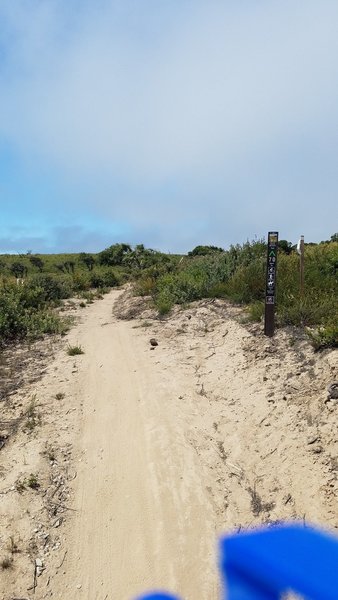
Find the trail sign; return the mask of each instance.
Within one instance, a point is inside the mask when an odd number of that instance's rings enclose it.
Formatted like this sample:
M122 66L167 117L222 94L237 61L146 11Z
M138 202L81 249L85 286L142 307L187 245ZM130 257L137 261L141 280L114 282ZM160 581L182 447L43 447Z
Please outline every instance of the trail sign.
M265 316L264 331L265 335L272 337L274 333L275 301L276 297L276 284L277 262L278 236L278 232L269 232L268 235L267 263L266 274L265 310Z

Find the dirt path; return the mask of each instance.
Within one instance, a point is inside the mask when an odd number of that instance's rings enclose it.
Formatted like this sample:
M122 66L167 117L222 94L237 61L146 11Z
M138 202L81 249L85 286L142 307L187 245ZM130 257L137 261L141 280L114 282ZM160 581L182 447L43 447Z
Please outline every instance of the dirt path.
M188 406L178 413L179 396L195 384L186 378L182 389L182 378L172 370L166 371L158 364L156 350L150 352L150 345L129 322L112 320L112 295L97 305L88 315L85 326L72 333L72 338L85 349L73 395L84 400L81 447L83 456L78 473L74 507L78 512L72 522L67 555L63 569L55 583L54 597L64 598L77 592L78 596L89 600L109 598L128 599L152 587L176 588L179 581L181 591L193 598L215 598L217 577L211 572L214 556L215 527L212 508L196 452L187 439L182 422L189 421Z
M57 410L49 425L56 427L63 445L65 434L73 446L72 459L76 477L71 483L73 491L67 503L67 518L58 530L59 548L46 556L46 569L38 579L34 598L78 598L82 600L131 600L148 589L163 588L179 594L184 600L216 600L219 596L217 565L217 539L222 532L258 524L296 518L334 528L338 526L337 481L336 406L325 404L327 383L338 377L337 351L315 356L306 341L279 331L273 341L264 340L259 327L245 328L236 319L236 311L220 301L199 304L186 311L177 310L167 322L146 318L123 322L112 315L113 303L122 301L121 292L113 291L101 301L87 308L80 324L69 335L68 343L81 345L86 354L73 358L65 357L64 350L59 352L41 384L45 390L52 381L63 382L71 409ZM153 349L149 342L154 336L159 344ZM13 597L7 588L6 600Z

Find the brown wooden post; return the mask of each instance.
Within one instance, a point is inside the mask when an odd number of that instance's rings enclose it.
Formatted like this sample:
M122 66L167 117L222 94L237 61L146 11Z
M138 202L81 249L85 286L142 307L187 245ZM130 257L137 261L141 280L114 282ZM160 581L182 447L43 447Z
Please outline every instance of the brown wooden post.
M275 310L276 288L277 259L278 239L278 232L269 232L268 237L267 260L266 277L265 312L264 334L270 337L274 336L275 322Z
M299 244L300 250L299 249L300 256L300 296L303 297L304 293L304 237L302 234L300 241L300 246Z

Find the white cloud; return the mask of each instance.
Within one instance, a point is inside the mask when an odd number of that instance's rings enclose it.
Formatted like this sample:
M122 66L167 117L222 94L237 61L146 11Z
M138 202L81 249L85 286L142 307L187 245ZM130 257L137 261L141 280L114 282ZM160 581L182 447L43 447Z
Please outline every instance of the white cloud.
M220 216L228 215L231 206L236 230L240 229L239 221L256 219L258 209L272 197L294 207L295 197L301 207L305 197L311 192L314 211L323 177L330 181L328 196L335 197L336 185L330 158L337 150L338 36L338 4L332 0L237 2L172 2L170 11L165 2L144 1L66 3L53 1L11 2L7 0L0 11L4 25L4 46L8 56L2 62L0 131L33 163L43 161L56 166L65 177L105 179L106 193L98 183L97 209L108 215L126 215L136 225L164 228L163 213L169 227L175 228L175 212L185 221L194 210L197 223L206 216L209 208L217 216L206 221L206 233L217 229ZM112 201L108 186L117 180L121 183L121 196ZM304 161L308 143L320 149L320 157L310 156ZM173 181L178 184L171 201L164 189ZM173 206L169 211L159 199L160 192ZM314 231L316 222L308 220ZM313 168L318 167L317 179Z

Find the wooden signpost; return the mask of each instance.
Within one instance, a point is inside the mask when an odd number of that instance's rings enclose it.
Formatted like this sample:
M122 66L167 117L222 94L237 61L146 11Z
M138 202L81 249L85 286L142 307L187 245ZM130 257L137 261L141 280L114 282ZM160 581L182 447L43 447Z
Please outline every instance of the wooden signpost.
M304 236L302 235L299 242L300 265L300 296L303 297L304 293Z
M275 320L275 310L276 288L277 257L278 241L278 232L268 232L268 239L267 261L266 278L265 310L264 334L270 337L274 336Z

